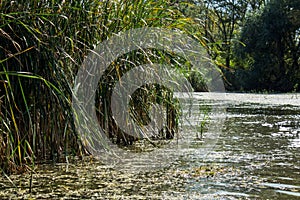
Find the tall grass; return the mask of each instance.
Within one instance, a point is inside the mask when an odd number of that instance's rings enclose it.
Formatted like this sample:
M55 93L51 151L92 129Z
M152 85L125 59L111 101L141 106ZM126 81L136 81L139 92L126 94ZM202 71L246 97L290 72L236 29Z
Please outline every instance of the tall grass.
M153 49L145 49L141 50L136 50L122 56L115 60L113 64L109 66L102 77L99 82L98 97L96 100L98 108L97 112L100 124L104 130L115 143L132 144L135 140L139 140L139 137L134 137L126 133L117 125L111 111L111 99L106 97L112 96L115 85L123 75L135 67L142 65L149 64L149 60L154 63L165 64L175 67L180 67L183 66L178 59L175 66L174 62L177 59L173 58L173 63L170 62L171 55L166 52L160 51ZM166 108L167 117L167 125L164 129L160 130L160 134L155 136L156 138L167 139L172 139L177 131L178 129L178 120L179 108L176 104L176 101L173 97L173 91L170 90L157 84L146 84L133 93L130 98L130 112L131 116L135 121L138 124L142 127L150 123L150 112L152 104L158 104ZM143 135L143 131L139 130L131 130L138 136L140 131ZM130 78L137 79L140 74L136 73ZM128 102L119 101L118 104L123 104ZM146 133L142 136L149 139ZM123 116L123 120L127 120L126 116ZM123 109L127 106L123 105Z
M184 29L181 19L185 17L167 1L142 0L108 1L89 0L83 1L66 1L62 0L56 1L43 0L39 1L30 0L22 1L14 1L2 0L0 4L0 116L0 168L4 172L22 171L36 162L51 160L57 161L69 155L76 155L80 156L86 153L80 141L76 135L71 109L71 99L74 80L77 72L85 57L94 46L114 34L128 29L146 26L151 26ZM100 96L106 93L100 89Z

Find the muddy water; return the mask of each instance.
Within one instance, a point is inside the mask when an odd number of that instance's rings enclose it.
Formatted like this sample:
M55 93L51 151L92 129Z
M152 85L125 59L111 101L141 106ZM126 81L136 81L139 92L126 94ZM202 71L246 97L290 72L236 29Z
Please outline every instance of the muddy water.
M69 164L63 163L52 165L38 165L33 175L32 193L28 194L30 174L1 177L0 182L0 199L30 198L37 199L49 198L70 199L300 199L300 94L271 95L257 94L228 94L221 96L217 94L196 93L193 100L200 105L223 108L226 118L222 123L221 132L216 144L209 154L205 156L199 156L196 150L191 152L187 155L183 154L176 159L170 158L168 166L150 171L144 171L116 170L89 158L84 161L74 161ZM213 123L220 113L210 113L209 121Z

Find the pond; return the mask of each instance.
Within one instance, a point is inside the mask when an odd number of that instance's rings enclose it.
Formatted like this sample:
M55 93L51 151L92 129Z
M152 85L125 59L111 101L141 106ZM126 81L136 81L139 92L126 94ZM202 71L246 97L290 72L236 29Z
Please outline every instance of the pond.
M0 199L21 199L25 198L40 199L44 198L77 199L300 199L300 94L246 94L228 93L222 96L212 93L195 93L193 99L200 105L211 107L223 108L225 117L222 123L221 132L215 145L207 155L201 156L195 151L189 151L188 155L183 154L177 158L168 160L169 165L155 170L146 171L126 170L117 170L89 157L82 160L74 160L68 164L62 163L38 165L32 176L32 191L29 195L30 174L14 175L0 178ZM212 124L219 114L210 113L210 121ZM184 147L178 151L185 151Z

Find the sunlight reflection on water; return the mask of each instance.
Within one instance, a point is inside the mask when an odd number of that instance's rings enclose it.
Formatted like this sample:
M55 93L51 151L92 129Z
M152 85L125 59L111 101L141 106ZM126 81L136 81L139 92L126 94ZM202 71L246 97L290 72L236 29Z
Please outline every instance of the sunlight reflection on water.
M279 199L288 200L298 198L300 194L300 106L300 94L275 95L255 94L226 94L226 99L220 99L218 94L204 93L196 93L194 96L196 101L203 105L217 105L226 109L226 118L216 146L209 155L203 157L195 151L189 151L183 148L177 159L171 158L166 162L170 165L156 171L147 172L119 171L103 165L97 161L78 161L67 167L65 163L61 164L38 166L33 176L33 192L31 196L28 194L29 174L9 176L16 186L15 188L6 178L0 178L0 199L11 198L15 199L34 198L88 199L92 198L99 199L200 199ZM193 149L202 144L192 141ZM213 113L211 118L219 116Z

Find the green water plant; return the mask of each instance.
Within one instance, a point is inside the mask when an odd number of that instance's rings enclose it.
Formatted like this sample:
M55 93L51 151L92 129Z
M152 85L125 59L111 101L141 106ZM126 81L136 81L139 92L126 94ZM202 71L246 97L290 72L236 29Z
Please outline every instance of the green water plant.
M76 74L84 59L95 46L118 32L145 26L151 26L178 29L190 33L184 23L188 24L192 20L182 20L186 17L168 1L141 0L111 1L98 1L94 0L80 1L50 1L46 0L36 1L32 0L18 1L2 0L0 4L0 144L0 167L3 172L10 172L23 171L32 167L36 163L50 160L55 162L66 161L69 155L75 155L80 157L87 153L76 133L72 112L72 91ZM110 120L109 115L100 108L100 123L103 118ZM98 93L99 100L108 92L100 87Z
M202 116L202 119L199 119L199 121L197 127L198 128L196 132L196 138L200 140L203 140L203 133L206 131L209 124L210 117L211 107L208 105L200 105L199 107L199 111L201 115L199 116Z

